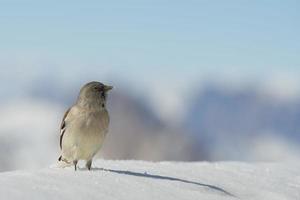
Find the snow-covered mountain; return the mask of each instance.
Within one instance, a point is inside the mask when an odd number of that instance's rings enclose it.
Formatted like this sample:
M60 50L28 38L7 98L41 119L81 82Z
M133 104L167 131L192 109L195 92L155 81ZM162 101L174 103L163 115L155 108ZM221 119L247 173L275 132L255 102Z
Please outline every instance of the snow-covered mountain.
M224 162L211 163L205 162L192 162L188 163L180 162L161 162L157 163L141 161L120 161L98 160L93 165L93 171L88 171L83 168L75 172L73 167L63 169L52 167L35 171L13 171L0 173L0 193L2 198L13 200L26 199L36 200L43 199L70 199L74 200L85 199L95 200L102 199L110 200L117 199L141 199L145 200L160 199L164 200L168 199L193 200L197 199L210 200L234 199L255 200L295 200L300 198L300 162L290 163L258 163ZM84 163L80 163L82 167Z
M129 159L159 161L171 160L176 161L198 161L205 160L216 161L220 160L267 161L289 160L299 158L300 146L299 138L300 122L300 101L281 101L266 94L259 93L257 88L243 88L239 90L226 90L220 86L204 85L202 90L195 90L189 101L185 101L186 115L182 115L182 121L170 122L162 120L157 111L148 100L146 96L155 94L143 91L142 93L135 92L126 84L116 84L117 86L109 96L108 107L111 118L110 131L100 155L107 159ZM74 103L77 96L78 90L82 83L66 85L59 82L44 80L27 88L19 94L18 90L12 90L19 98L10 98L6 95L0 94L0 163L0 171L23 169L34 169L44 167L56 160L59 155L59 124L65 110Z

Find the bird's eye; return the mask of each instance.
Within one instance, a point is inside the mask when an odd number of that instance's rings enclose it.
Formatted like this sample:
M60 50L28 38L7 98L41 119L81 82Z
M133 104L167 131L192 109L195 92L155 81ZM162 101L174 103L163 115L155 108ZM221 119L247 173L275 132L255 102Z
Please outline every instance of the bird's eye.
M98 90L98 87L95 87L92 89L97 90Z

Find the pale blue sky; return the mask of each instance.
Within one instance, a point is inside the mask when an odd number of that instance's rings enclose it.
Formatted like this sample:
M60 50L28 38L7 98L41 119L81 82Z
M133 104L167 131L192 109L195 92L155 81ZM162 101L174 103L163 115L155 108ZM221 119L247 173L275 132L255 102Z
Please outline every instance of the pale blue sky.
M177 81L190 80L189 77L199 78L209 74L213 76L219 74L245 74L251 77L259 77L274 71L283 71L294 74L300 72L300 3L296 0L286 1L266 0L248 1L244 0L214 1L166 1L162 0L98 1L39 1L7 0L0 2L0 65L8 66L6 78L13 73L23 71L25 75L31 71L43 72L48 67L59 68L64 65L63 74L72 67L76 68L75 72L80 74L83 69L87 69L89 74L95 74L97 69L102 68L119 77L130 79L144 80L148 77L159 77Z

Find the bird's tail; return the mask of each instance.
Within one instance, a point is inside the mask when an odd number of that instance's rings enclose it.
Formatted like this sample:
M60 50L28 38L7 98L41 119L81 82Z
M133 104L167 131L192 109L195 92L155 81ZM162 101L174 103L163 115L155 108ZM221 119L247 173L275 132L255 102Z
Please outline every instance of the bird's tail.
M68 167L72 165L73 164L66 159L61 156L58 158L58 167L63 168Z

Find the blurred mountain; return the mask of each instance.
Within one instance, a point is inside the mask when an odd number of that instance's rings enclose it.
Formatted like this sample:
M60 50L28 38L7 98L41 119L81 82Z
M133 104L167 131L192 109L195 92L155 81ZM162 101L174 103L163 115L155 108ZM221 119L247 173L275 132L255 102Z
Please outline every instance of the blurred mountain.
M211 154L207 156L213 159L245 159L244 152L254 148L253 143L259 140L267 135L270 141L273 138L279 138L290 143L300 143L300 100L283 101L270 95L264 94L255 89L231 90L225 89L221 87L208 86L204 89L197 93L188 110L184 125L193 136L197 136L199 143Z
M213 85L209 85L195 93L191 101L186 101L186 115L181 122L162 121L158 114L152 108L144 95L136 92L129 88L125 89L119 87L113 90L108 97L108 108L111 118L110 130L100 155L110 159L137 159L157 161L166 160L188 161L203 160L276 160L299 158L300 134L300 101L295 100L285 101L263 93L256 89L243 88L239 90L232 90ZM78 89L82 83L67 85L53 81L44 81L22 90L25 96L20 95L11 100L3 97L0 106L0 138L1 144L0 163L1 161L0 171L14 169L43 167L55 162L59 154L59 124L65 110L74 103L77 97Z
M146 100L144 94L134 93L132 89L119 87L109 94L108 108L111 116L111 128L103 151L106 158L115 159L173 160L258 160L276 160L290 157L284 154L297 154L300 138L300 100L284 100L263 92L256 87L249 88L245 87L237 90L213 84L208 84L195 93L191 101L186 101L187 114L182 123L169 123L161 120ZM57 103L67 107L73 104L77 96L78 88L82 85L80 83L66 87L61 87L61 83L56 85L49 81L42 84L36 84L31 93L33 97Z

